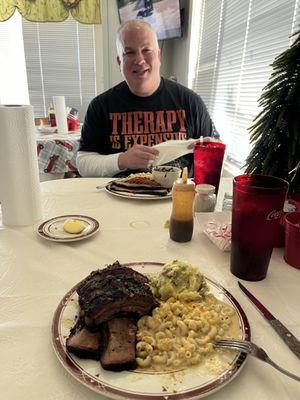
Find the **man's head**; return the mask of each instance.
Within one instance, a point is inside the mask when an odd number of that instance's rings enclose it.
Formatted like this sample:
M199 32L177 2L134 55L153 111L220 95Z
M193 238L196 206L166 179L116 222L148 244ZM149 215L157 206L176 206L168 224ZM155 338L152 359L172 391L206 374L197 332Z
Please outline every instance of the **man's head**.
M142 97L150 96L159 87L160 81L160 51L157 39L156 34L149 24L141 20L131 20L122 24L118 30L116 43L118 56L117 61L120 67L121 72L125 79L131 91L135 94Z

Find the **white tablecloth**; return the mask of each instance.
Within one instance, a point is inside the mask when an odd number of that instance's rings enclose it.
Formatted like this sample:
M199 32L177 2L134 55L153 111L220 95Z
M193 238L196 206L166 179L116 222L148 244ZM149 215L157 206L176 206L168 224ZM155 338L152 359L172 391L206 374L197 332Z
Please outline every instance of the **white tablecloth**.
M50 181L42 183L44 219L66 214L83 214L96 218L100 223L100 232L86 240L65 244L46 241L37 236L36 227L12 228L0 226L0 391L2 399L11 400L41 399L46 400L99 400L105 398L77 382L59 363L51 346L51 326L53 314L60 300L69 289L93 270L118 260L122 262L147 261L166 262L176 258L188 261L198 266L204 274L221 284L235 296L248 316L252 331L252 340L263 347L274 361L300 376L300 361L288 348L238 288L237 279L229 271L229 253L220 252L200 230L196 224L192 242L179 244L170 240L168 230L163 226L171 213L171 200L149 201L137 201L114 197L102 190L95 190L96 185L104 183L104 179L77 179ZM244 284L300 339L300 271L289 266L282 259L283 249L274 249L267 278L259 282L245 282ZM249 357L244 369L232 382L216 393L211 395L209 399L258 400L295 400L300 398L300 384L279 373L269 365ZM229 182L223 179L220 189L220 200Z

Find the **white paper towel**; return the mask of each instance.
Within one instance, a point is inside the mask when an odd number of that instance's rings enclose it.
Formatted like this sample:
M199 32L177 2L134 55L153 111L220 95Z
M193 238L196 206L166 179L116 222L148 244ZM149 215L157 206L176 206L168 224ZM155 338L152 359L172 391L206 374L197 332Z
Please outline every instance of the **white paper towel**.
M62 133L63 134L68 132L67 119L67 114L65 101L65 97L63 96L53 96L53 100L55 112L55 116L57 129L58 133Z
M2 221L4 225L13 226L24 226L33 224L42 217L40 186L38 166L33 107L29 105L13 106L0 105L0 197L2 212Z
M191 145L200 140L198 139L189 139L187 140L168 140L152 147L155 148L159 151L159 155L153 164L154 166L161 165L176 159L184 155L189 153L193 153L194 149Z

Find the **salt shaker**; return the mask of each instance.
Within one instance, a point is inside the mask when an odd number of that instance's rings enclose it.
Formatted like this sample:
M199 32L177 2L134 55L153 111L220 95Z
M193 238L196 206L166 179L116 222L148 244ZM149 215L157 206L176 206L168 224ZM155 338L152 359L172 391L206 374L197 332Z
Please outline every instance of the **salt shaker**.
M213 212L215 208L216 202L215 186L207 184L198 184L195 189L196 193L196 195L194 201L194 213L197 212Z

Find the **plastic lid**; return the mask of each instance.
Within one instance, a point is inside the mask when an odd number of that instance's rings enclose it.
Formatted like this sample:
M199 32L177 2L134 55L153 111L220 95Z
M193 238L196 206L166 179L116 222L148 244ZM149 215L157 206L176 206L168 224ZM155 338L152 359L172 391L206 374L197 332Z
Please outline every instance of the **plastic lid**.
M195 189L197 193L206 194L210 194L215 192L215 186L208 184L199 184L197 185L196 185Z

